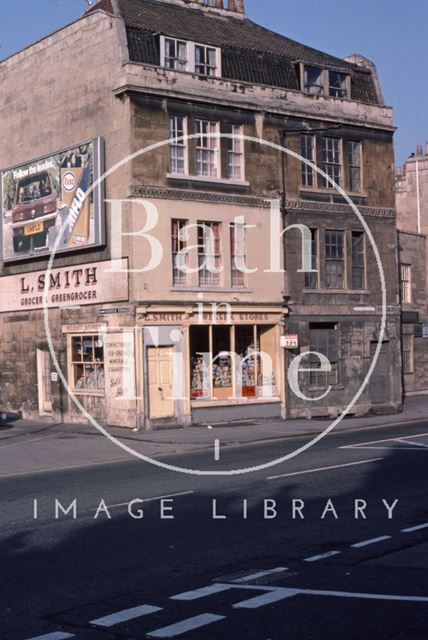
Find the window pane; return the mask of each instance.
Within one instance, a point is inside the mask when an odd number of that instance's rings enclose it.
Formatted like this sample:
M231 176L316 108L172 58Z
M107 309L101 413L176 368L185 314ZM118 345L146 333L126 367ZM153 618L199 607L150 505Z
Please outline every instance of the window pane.
M323 71L320 69L315 67L305 66L304 71L304 92L314 95L321 95L324 93L323 78Z
M351 284L353 289L365 289L365 247L364 234L361 232L352 232L352 275Z
M341 140L334 138L322 138L322 154L323 168L324 172L338 184L341 185ZM326 188L334 188L334 186L323 177L323 186Z
M346 74L330 71L329 74L329 93L330 97L334 97L341 98L347 97L347 78Z
M311 229L311 268L317 271L318 267L318 234L316 229ZM305 287L308 288L314 289L318 287L318 273L314 272L305 273Z
M301 156L306 159L314 163L314 145L315 141L314 136L310 135L301 135ZM314 187L314 171L312 167L302 162L302 185L308 187Z
M199 286L220 286L220 274L222 265L221 246L221 224L216 222L198 222L198 252Z
M406 264L402 264L400 268L400 276L401 294L402 302L406 303L410 303L412 301L411 280L411 265Z
M310 366L311 370L310 377L310 384L313 386L319 386L325 388L329 386L338 384L339 340L339 336L338 325L327 323L311 323L309 331L310 351L321 354L327 357L330 363L331 372L321 371L321 363L319 357L315 355L310 356Z
M186 263L187 253L181 254L180 252L185 250L187 245L186 239L186 227L189 221L179 219L181 220L172 220L171 236L172 238L172 261L173 283L174 286L186 285L187 275L184 270Z
M326 230L325 235L326 271L326 288L341 289L344 287L344 232L340 231L334 231Z
M90 390L103 390L105 385L104 376L104 345L102 336L94 335L85 335L83 336L72 336L72 356L73 378L74 388L79 391Z

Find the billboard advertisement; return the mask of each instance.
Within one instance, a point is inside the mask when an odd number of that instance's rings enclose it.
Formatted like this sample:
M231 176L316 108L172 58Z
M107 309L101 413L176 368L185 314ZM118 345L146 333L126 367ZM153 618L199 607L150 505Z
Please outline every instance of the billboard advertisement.
M103 141L99 138L91 141L15 167L2 171L0 182L0 204L2 224L2 261L9 262L49 255L53 249L61 231L61 238L57 247L57 253L95 247L104 244L104 208L103 183L99 185L86 197L87 192L104 172L104 156Z

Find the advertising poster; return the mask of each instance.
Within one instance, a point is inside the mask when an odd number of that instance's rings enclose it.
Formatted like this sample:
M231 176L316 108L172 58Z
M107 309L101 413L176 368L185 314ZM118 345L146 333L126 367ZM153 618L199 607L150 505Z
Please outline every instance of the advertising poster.
M101 245L104 239L103 184L99 185L87 195L92 186L103 173L103 147L101 138L91 141L1 172L2 256L4 262L23 260L34 257L49 255L53 249L60 233L61 237L57 248L58 252L71 251Z

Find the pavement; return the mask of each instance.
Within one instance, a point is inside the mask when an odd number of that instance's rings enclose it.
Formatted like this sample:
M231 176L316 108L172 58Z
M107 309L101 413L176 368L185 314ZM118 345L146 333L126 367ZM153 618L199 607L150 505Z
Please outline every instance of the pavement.
M211 427L199 426L148 431L144 430L137 431L115 427L105 427L115 442L108 439L91 425L66 423L56 424L42 422L19 420L11 424L0 424L0 477L19 474L129 460L133 455L154 458L211 449L216 446L216 440L221 448L294 438L303 438L307 440L322 433L331 424L331 420L319 419L296 419L287 421L275 420L259 420L215 425ZM392 415L346 418L334 429L338 432L349 432L428 421L428 396L415 396L407 400L402 413Z

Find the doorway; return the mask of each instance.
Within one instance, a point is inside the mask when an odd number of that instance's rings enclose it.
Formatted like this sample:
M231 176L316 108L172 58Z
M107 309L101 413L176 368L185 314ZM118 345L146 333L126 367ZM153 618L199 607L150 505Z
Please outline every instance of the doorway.
M39 415L50 415L52 412L52 392L51 369L51 359L49 351L37 349L37 372L38 394Z
M151 420L171 418L175 415L175 403L172 397L173 393L173 364L171 356L172 346L165 347L147 347L149 389L149 407Z

